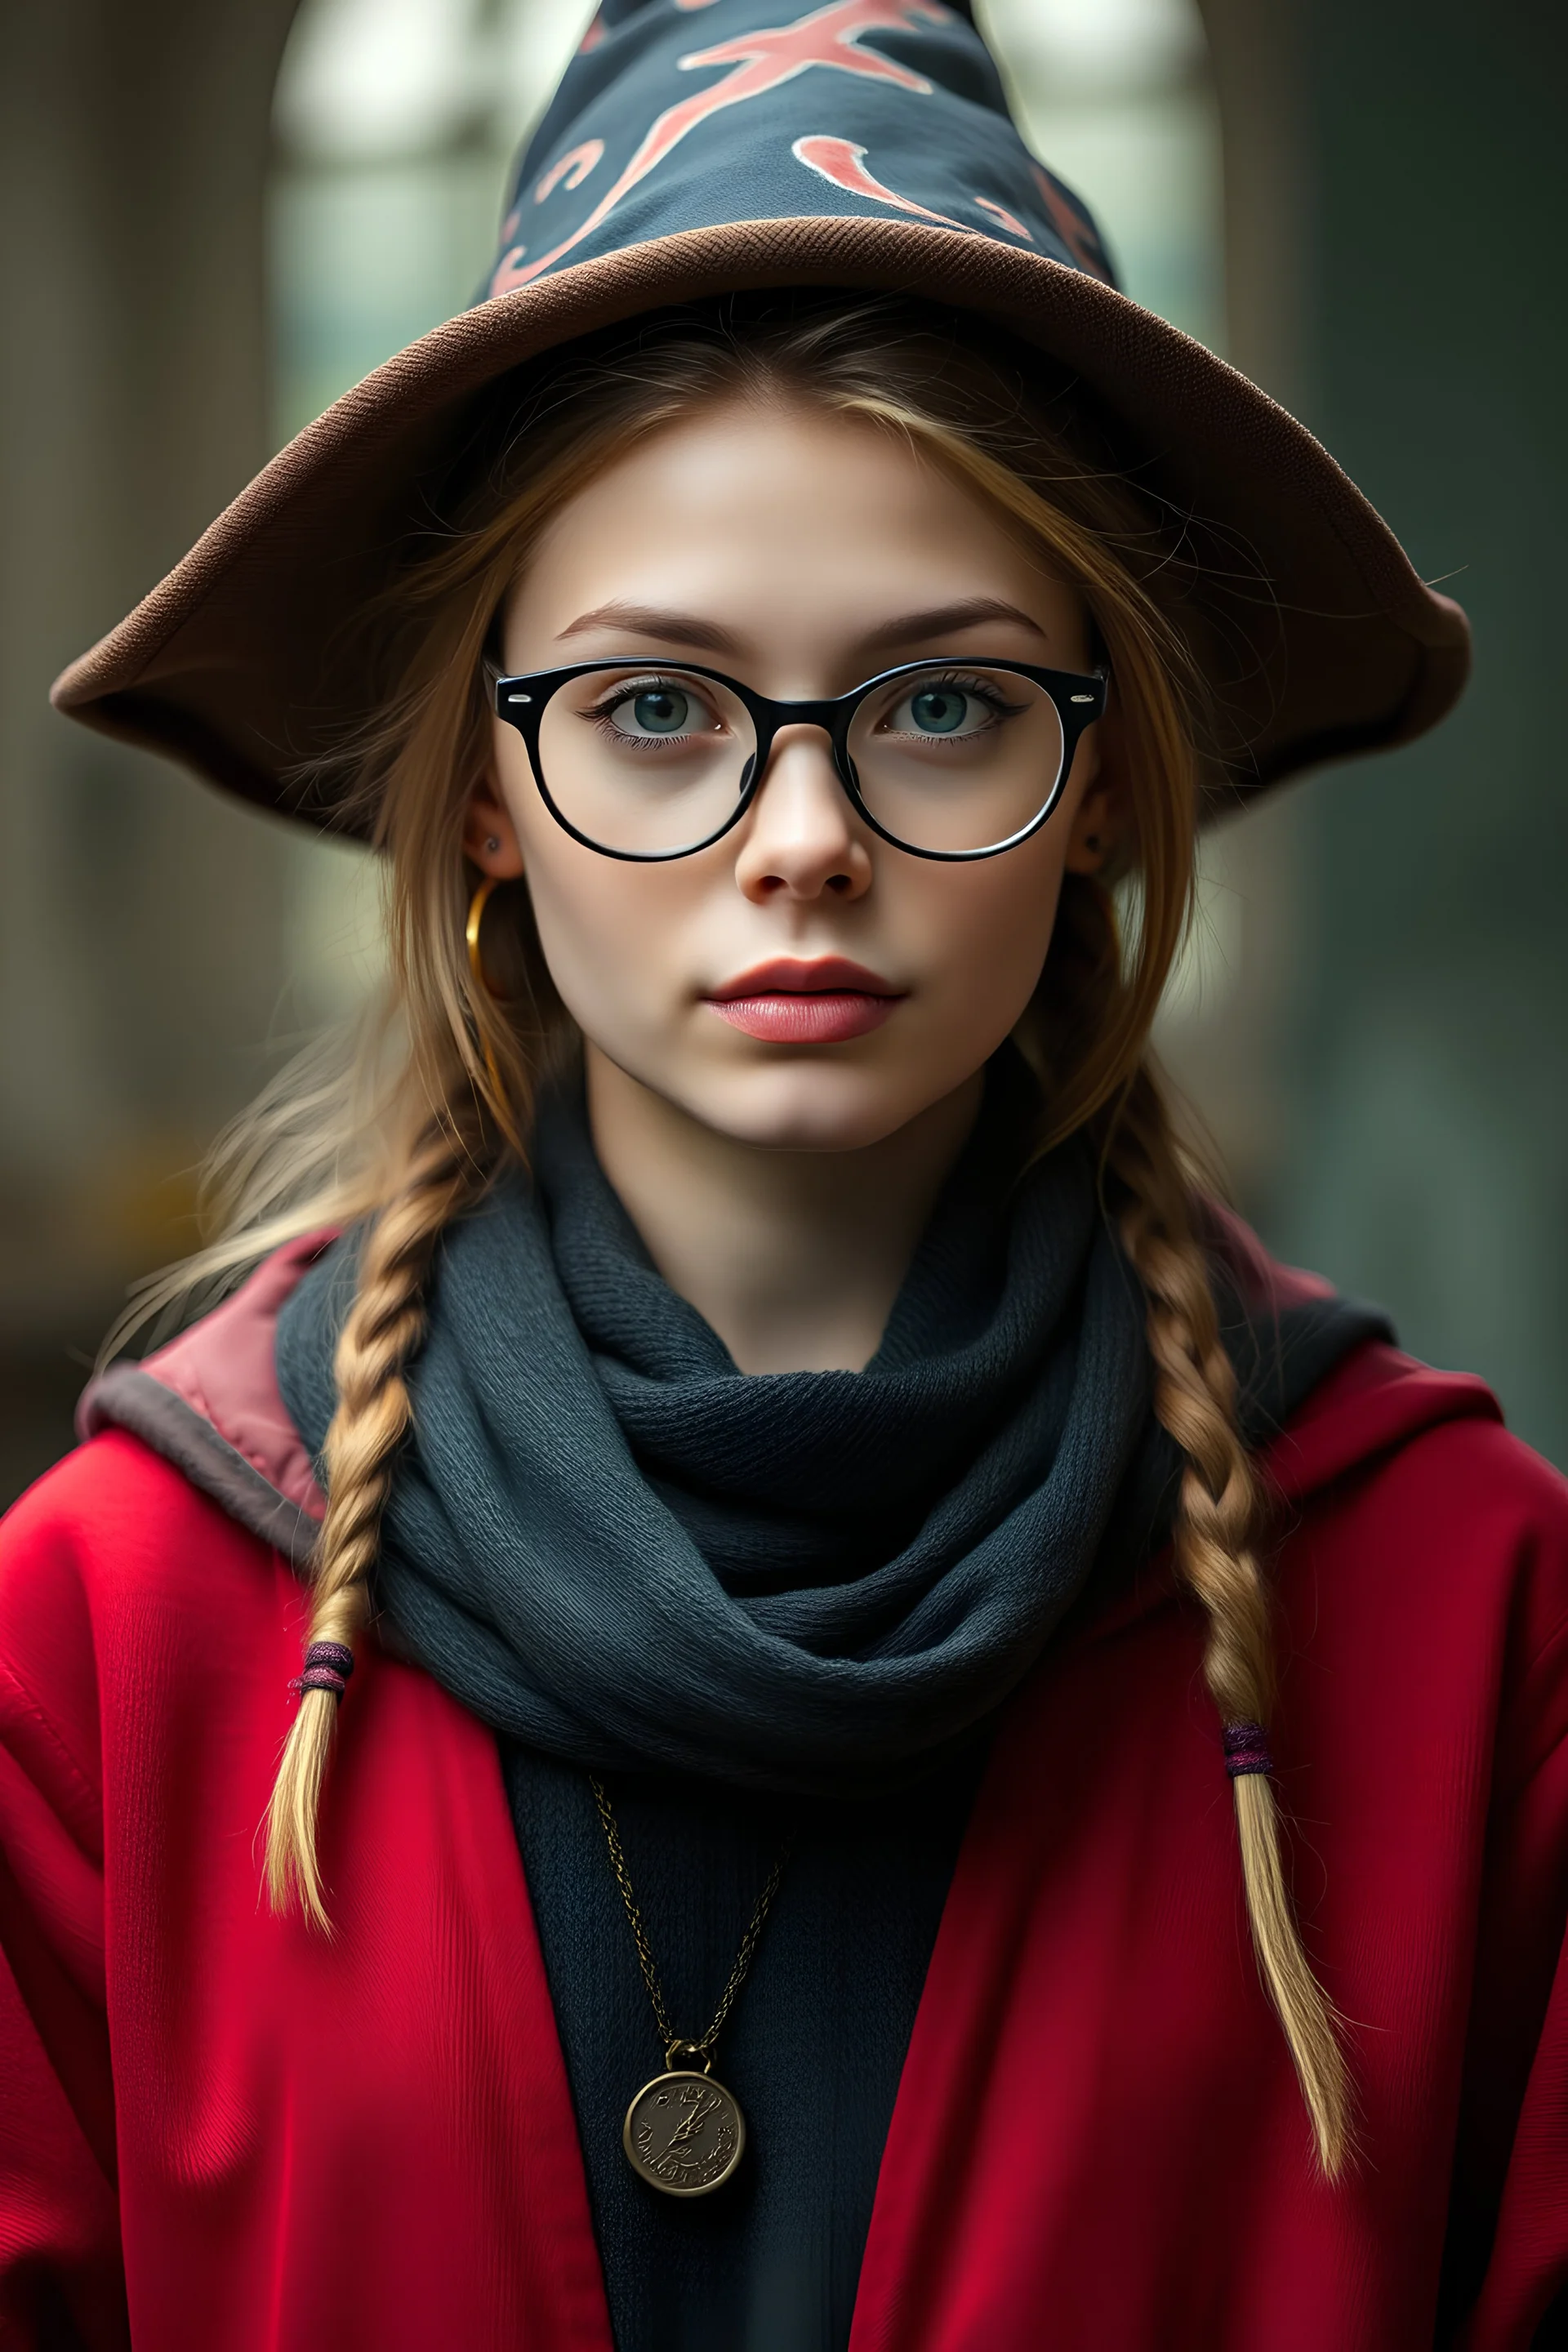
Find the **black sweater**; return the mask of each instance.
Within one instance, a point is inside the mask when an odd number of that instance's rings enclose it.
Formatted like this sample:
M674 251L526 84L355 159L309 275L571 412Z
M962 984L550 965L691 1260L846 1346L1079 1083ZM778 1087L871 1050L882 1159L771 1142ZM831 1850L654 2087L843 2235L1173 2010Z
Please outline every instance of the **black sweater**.
M845 2352L882 2153L904 2057L984 1750L898 1797L855 1804L812 1804L640 1776L609 1784L627 1863L676 2032L696 2040L707 2030L766 1874L795 1821L802 1832L733 2013L715 2049L713 2073L736 2096L747 2122L748 2147L733 2179L701 2199L672 2199L635 2176L620 2143L626 2105L665 2061L588 1780L584 1772L510 1744L502 1759L572 2087L617 2352Z

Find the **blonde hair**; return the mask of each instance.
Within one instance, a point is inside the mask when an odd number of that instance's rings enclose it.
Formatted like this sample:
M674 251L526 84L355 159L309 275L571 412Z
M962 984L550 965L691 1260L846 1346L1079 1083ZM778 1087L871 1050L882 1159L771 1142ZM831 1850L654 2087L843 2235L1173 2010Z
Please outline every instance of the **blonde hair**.
M1107 1203L1146 1295L1156 1414L1185 1459L1172 1528L1176 1571L1207 1615L1203 1672L1222 1722L1268 1722L1274 1685L1260 1482L1237 1423L1235 1377L1219 1336L1201 1228L1200 1193L1148 1048L1152 1020L1189 919L1205 717L1175 535L1119 473L1085 402L1066 386L1044 402L1005 346L895 301L772 297L644 323L494 394L474 423L446 525L375 616L398 682L344 757L349 809L384 852L390 954L386 994L348 1063L287 1074L226 1141L229 1235L186 1273L211 1278L318 1223L363 1223L356 1292L336 1349L337 1405L325 1443L327 1509L315 1555L309 1640L353 1643L366 1623L380 1515L412 1412L405 1372L422 1336L424 1280L437 1236L526 1146L540 1075L571 1031L533 935L525 890L504 891L492 907L479 977L465 954L463 921L473 882L460 846L465 808L490 758L486 659L499 608L542 530L578 488L643 436L719 399L809 401L892 434L967 487L1080 593L1110 669L1131 804L1119 859L1131 917L1125 940L1101 885L1069 874L1040 984L1017 1034L1046 1086L1042 1150L1082 1129L1099 1150ZM1351 2144L1349 2088L1334 2017L1305 1957L1289 1898L1271 1781L1256 1771L1233 1781L1246 1900L1259 1970L1288 2041L1325 2173L1341 2171ZM331 1692L306 1690L284 1747L268 1819L267 1882L275 1908L294 1899L326 1927L315 1831L338 1709Z

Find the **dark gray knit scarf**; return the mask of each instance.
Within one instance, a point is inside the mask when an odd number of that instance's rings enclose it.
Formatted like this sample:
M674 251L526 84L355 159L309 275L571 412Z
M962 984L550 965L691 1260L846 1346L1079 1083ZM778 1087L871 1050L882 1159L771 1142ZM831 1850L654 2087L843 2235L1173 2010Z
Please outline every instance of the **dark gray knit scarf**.
M519 1174L447 1233L433 1270L428 1337L412 1374L416 1425L394 1477L374 1599L400 1642L466 1706L498 1730L578 1766L670 1769L804 1794L866 1792L936 1761L1016 1687L1092 1573L1114 1579L1145 1557L1167 1518L1178 1457L1152 1418L1142 1292L1103 1218L1089 1153L1073 1142L1019 1176L1038 1098L1011 1048L991 1066L983 1112L920 1244L877 1353L864 1371L742 1376L711 1328L659 1277L595 1158L578 1090L566 1088L541 1108L532 1183ZM1277 1425L1335 1360L1385 1324L1370 1311L1334 1298L1255 1326L1232 1298L1226 1323L1252 1438ZM288 1409L318 1454L333 1406L331 1354L354 1281L353 1236L331 1250L296 1291L279 1326L278 1369Z

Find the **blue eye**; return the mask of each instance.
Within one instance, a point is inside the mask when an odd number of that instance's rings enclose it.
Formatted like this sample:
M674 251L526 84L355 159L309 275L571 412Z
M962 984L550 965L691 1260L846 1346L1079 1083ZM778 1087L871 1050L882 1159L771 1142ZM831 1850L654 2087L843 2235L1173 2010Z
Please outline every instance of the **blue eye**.
M987 679L956 677L928 678L911 683L901 698L889 710L881 727L886 731L920 740L965 741L992 733L999 720L1012 714L1000 689Z
M911 697L908 706L913 728L925 732L950 734L963 731L972 698L956 688L926 688Z
M690 715L690 698L677 688L660 686L643 689L628 700L633 723L637 730L649 734L670 734L681 731L688 724Z
M721 690L682 675L657 674L619 677L600 691L599 698L576 714L595 730L604 742L626 756L658 757L665 764L705 754L733 734L734 717ZM601 683L592 672L584 679L589 688Z

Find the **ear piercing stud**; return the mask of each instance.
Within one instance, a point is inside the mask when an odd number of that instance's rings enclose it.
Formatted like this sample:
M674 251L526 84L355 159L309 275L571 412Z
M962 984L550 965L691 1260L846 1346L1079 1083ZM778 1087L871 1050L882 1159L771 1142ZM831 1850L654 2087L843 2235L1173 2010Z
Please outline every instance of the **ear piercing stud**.
M492 835L486 836L485 846L488 853L492 854L498 853L501 845L499 836Z

